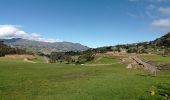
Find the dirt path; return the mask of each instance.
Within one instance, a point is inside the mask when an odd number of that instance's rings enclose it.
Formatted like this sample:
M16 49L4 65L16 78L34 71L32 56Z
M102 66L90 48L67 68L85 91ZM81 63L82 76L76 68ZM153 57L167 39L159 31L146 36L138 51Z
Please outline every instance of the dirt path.
M156 76L157 69L156 66L154 66L141 60L141 59L135 56L132 56L134 57L130 57L140 65L142 65L144 69L148 70L150 74Z
M44 56L44 58L47 64L48 62L49 64L49 59L48 58Z
M102 59L102 57L98 57L94 62L96 62Z

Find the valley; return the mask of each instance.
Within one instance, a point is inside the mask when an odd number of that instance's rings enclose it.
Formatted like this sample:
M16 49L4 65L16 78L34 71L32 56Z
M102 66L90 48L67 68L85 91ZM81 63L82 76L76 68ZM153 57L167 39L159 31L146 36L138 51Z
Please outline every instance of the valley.
M88 62L84 64L73 64L55 63L51 64L46 62L45 58L36 56L29 58L29 61L32 61L36 63L28 62L23 59L30 57L25 55L25 58L19 59L5 59L5 57L0 59L0 95L1 95L0 99L4 100L22 100L26 99L33 100L40 100L45 99L52 100L56 99L63 100L96 100L104 100L108 99L112 100L113 98L119 100L125 99L128 100L141 100L145 99L154 100L166 100L166 95L162 95L162 93L168 94L170 88L169 81L170 75L169 70L161 70L157 72L156 76L149 75L148 71L144 69L140 66L137 67L136 65L131 68L127 68L127 61L122 62L122 58L128 60L129 56L128 53L126 56L110 55L106 54L102 54L96 58L92 61ZM157 55L137 55L148 61L153 61L159 63L160 61L165 63L170 63L170 57L161 58L161 56ZM154 91L155 95L151 95L152 91Z
M31 52L27 52L26 50L1 43L0 72L0 99L3 100L70 100L125 100L168 100L170 97L170 68L169 43L164 46L160 46L161 42L163 42L162 38L168 36L168 35L159 38L153 42L144 43L140 43L125 45L120 45L107 47L93 48L88 49L84 51L75 51L59 52L55 51L50 54L45 54L39 51L39 53ZM162 41L155 42L160 39Z

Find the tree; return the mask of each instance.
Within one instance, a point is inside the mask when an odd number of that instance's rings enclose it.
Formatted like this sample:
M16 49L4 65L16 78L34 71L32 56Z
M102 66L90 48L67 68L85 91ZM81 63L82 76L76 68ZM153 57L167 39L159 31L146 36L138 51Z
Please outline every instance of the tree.
M2 43L4 42L0 41L0 57L5 56L7 54L27 54L26 50L22 49L16 48L11 47L4 44Z
M71 61L72 63L72 57L68 55L66 56L65 57L65 61L67 61L68 65Z
M79 55L77 63L81 64L92 60L94 59L94 55L89 54L85 54L80 56Z
M64 52L52 52L50 56L50 61L51 63L55 63L55 62L60 60L60 61L64 60L65 54Z
M138 49L133 47L134 48L130 48L126 51L129 53L137 53L138 51Z

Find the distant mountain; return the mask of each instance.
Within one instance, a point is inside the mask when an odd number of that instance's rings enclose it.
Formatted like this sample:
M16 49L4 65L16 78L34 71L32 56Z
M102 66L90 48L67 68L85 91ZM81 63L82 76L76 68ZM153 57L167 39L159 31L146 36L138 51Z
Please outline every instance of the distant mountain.
M14 38L10 39L0 39L0 41L4 41L4 45L5 44L15 47L23 48L29 51L37 52L41 52L47 54L51 53L52 51L59 52L74 51L83 51L88 49L88 47L86 46L84 46L78 43L64 42L53 42L55 43L43 42L30 40L19 38Z
M152 41L151 43L157 46L162 46L170 48L170 32L165 35L161 37L156 39L157 40Z

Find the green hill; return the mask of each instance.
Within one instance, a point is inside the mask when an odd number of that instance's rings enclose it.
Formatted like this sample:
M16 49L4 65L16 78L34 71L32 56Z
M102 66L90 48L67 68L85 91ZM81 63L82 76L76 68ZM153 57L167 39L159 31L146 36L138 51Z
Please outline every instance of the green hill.
M152 44L154 44L154 45L162 47L162 46L167 47L169 48L170 46L170 32L165 35L153 41Z

